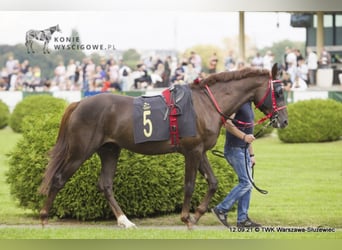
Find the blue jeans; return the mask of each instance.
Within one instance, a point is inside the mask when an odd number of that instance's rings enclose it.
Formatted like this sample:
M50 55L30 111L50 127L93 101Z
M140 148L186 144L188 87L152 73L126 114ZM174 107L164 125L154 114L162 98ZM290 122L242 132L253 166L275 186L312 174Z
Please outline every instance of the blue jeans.
M224 154L226 159L233 168L236 173L238 177L239 182L230 192L221 203L216 206L217 209L225 213L227 213L233 206L238 201L238 206L237 223L242 222L246 220L248 216L248 211L250 202L252 185L248 177L247 172L245 161L245 152L247 153L246 158L247 156L248 171L251 172L251 164L250 159L249 152L243 148L237 147L232 147L225 149Z

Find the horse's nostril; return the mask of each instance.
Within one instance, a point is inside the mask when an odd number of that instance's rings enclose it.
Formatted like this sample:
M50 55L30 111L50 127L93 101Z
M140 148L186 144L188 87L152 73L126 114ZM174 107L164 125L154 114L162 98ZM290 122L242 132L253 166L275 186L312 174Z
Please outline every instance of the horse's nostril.
M288 125L288 121L286 120L283 122L286 127Z

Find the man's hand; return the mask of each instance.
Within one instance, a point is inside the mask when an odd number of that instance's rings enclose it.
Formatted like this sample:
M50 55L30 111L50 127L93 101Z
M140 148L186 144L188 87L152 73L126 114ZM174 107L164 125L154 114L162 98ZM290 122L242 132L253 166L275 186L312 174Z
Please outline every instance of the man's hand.
M253 134L245 134L243 137L243 141L245 141L245 142L250 144L256 139Z

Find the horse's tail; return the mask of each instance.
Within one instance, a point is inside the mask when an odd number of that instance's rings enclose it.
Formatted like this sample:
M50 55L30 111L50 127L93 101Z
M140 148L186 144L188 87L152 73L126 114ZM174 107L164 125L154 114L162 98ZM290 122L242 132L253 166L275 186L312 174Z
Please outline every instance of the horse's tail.
M68 159L69 153L68 155L69 147L67 140L67 134L66 134L70 117L72 113L76 108L80 102L72 102L67 108L62 118L56 143L55 145L49 153L50 159L47 167L44 174L43 180L39 189L39 192L46 195L49 192L52 180L57 172L64 168L65 163Z

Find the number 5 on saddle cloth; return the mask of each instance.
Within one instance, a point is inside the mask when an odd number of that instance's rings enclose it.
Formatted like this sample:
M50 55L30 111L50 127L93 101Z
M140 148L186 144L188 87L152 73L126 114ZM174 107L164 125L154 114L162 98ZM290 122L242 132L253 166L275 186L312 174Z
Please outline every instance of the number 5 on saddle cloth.
M152 96L151 97L143 96L134 98L134 137L135 143L141 143L149 141L162 141L171 139L171 144L176 146L179 142L179 138L186 137L196 136L196 115L193 108L190 87L186 85L175 85L174 87L164 90L162 95Z

